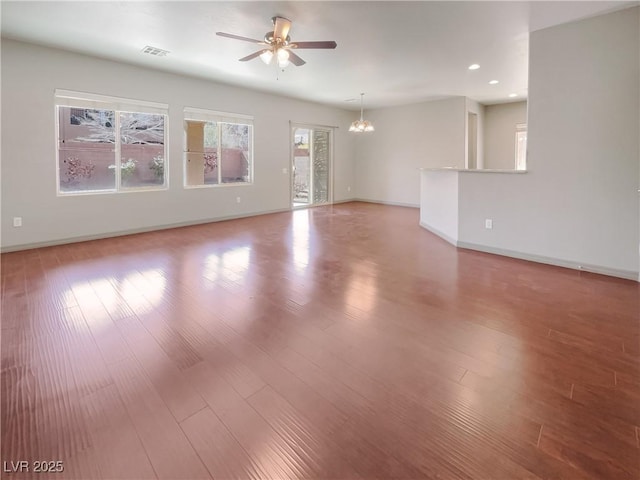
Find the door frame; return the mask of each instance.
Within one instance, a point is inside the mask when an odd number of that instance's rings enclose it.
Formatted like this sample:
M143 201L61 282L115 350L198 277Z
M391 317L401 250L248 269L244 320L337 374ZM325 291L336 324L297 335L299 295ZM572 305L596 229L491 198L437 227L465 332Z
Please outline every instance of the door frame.
M289 146L290 151L289 162L290 177L289 188L289 205L291 210L296 209L310 208L316 206L329 205L333 205L334 177L334 132L336 127L331 126L303 123L290 121L290 126L289 131L290 135ZM322 130L328 132L329 136L329 164L327 202L316 204L312 202L306 205L294 206L294 178L295 160L294 155L295 151L294 144L295 137L294 133L295 129ZM310 149L310 175L313 176L313 153ZM312 199L312 191L309 191L310 199ZM311 131L310 133L310 142L311 140Z

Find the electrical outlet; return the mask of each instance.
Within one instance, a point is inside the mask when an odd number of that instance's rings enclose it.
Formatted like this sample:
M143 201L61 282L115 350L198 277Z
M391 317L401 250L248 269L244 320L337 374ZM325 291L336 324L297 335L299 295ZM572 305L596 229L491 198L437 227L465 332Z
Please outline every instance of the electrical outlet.
M13 227L21 227L22 225L22 217L14 217L13 220Z
M351 187L349 185L347 188L347 192L350 192L351 191Z
M282 173L284 174L288 174L288 170L286 167L282 169Z
M236 199L237 204L238 203L241 203L241 197L238 196Z
M491 229L493 228L493 224L492 219L485 219L485 228L487 229Z

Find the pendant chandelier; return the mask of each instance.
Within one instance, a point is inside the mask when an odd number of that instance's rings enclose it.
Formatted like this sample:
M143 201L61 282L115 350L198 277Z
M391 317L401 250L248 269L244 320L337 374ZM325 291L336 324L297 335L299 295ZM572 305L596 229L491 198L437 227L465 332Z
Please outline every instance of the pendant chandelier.
M368 121L363 120L363 99L364 93L361 93L361 112L360 119L353 122L350 127L348 131L358 133L365 132L372 132L375 130L373 125Z

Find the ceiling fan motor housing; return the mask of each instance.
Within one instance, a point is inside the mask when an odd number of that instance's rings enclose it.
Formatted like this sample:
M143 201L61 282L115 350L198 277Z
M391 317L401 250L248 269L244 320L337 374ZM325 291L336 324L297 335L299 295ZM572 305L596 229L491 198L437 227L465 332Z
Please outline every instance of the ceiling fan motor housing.
M265 43L272 45L287 46L290 42L291 40L289 35L284 39L274 37L274 33L273 31L269 31L265 33L264 39Z

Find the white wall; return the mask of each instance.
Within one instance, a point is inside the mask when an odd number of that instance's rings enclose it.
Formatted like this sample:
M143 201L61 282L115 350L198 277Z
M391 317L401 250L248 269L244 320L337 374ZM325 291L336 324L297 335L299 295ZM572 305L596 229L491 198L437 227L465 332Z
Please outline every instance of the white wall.
M430 170L426 169L421 171L421 192L420 215L420 225L445 239L452 244L457 245L458 239L459 212L458 197L458 180L459 172L455 170Z
M517 124L527 123L527 101L525 101L485 106L484 111L485 115L484 120L484 140L485 168L490 169L515 169L515 136Z
M283 167L290 170L289 121L340 126L335 135L334 201L354 197L346 188L354 185L354 140L347 130L353 116L353 112L143 68L24 43L2 39L2 248L8 249L26 245L187 223L288 209L290 204L290 176L282 172ZM168 152L170 189L166 191L56 197L54 103L54 89L65 89L169 104ZM254 184L249 186L226 186L218 188L183 189L183 110L185 106L254 115ZM13 216L23 216L23 228L12 228ZM236 203L236 196L241 196L241 204Z
M459 239L462 245L575 266L582 265L595 270L638 279L640 215L638 200L640 169L639 123L640 71L639 7L535 32L530 37L530 66L528 116L528 173L520 175L482 174L460 174L459 194L460 210ZM493 230L484 229L484 218L494 218Z
M448 166L464 168L465 156L465 120L466 110L464 97L456 97L450 99L427 102L418 104L365 111L365 119L372 121L376 129L374 133L359 135L357 139L356 190L356 197L360 199L405 205L418 206L420 202L420 182L419 167L441 167Z

